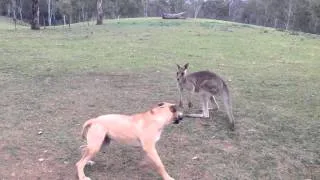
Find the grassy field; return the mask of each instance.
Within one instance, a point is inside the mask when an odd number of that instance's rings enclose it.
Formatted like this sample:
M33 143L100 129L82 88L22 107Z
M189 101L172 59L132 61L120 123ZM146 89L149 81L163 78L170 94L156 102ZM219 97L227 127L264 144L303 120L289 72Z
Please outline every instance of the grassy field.
M175 79L176 64L190 63L190 71L210 70L220 74L227 82L232 93L236 129L235 133L228 131L226 114L223 108L213 113L213 119L187 119L178 126L171 125L164 132L158 144L158 151L170 175L178 180L251 179L276 179L283 180L320 179L320 36L298 33L283 32L271 29L212 20L163 20L155 18L137 19L106 20L103 26L86 25L86 23L74 24L71 28L59 26L35 31L23 26L14 27L8 20L0 18L0 179L24 180L75 179L75 163L80 157L79 147L83 142L80 137L81 125L86 119L108 113L132 113L142 111L161 101L177 102L177 91ZM92 179L139 180L161 179L154 171L137 166L143 156L141 150L112 142L105 153L98 154L95 166L85 168L87 173ZM196 96L194 109L185 111L196 111L200 107Z

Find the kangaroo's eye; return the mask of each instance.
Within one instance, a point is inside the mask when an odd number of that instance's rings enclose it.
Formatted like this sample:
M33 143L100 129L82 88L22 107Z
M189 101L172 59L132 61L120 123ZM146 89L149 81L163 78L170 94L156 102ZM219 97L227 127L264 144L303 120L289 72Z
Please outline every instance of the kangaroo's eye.
M184 73L184 72L182 72L181 74L183 77Z

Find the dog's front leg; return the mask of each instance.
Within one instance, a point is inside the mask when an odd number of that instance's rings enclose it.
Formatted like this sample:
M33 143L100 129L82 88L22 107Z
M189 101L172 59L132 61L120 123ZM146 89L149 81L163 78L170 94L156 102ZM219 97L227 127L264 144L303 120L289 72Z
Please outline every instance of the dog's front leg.
M143 148L148 157L150 158L156 167L157 172L161 175L164 180L174 180L173 178L169 176L169 175L165 169L165 168L157 152L155 147L155 143L153 142L154 143L149 143L142 145L144 146Z

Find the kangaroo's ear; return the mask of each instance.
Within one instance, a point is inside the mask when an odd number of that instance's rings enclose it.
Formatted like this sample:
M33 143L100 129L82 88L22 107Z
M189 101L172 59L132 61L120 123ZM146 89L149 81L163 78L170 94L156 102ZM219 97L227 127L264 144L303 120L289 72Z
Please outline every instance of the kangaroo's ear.
M188 69L189 63L187 63L184 65L184 69Z
M181 69L181 66L177 64L176 64L179 70Z

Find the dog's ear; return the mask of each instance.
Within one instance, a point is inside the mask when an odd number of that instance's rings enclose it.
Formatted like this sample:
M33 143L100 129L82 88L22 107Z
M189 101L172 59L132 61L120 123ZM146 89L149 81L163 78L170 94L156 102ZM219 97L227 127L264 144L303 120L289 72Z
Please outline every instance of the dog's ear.
M172 105L171 107L170 105L170 110L172 113L176 113L177 112L177 108L176 105Z
M188 69L189 63L187 63L184 65L184 69Z
M162 102L157 105L160 107L164 105L165 104Z

